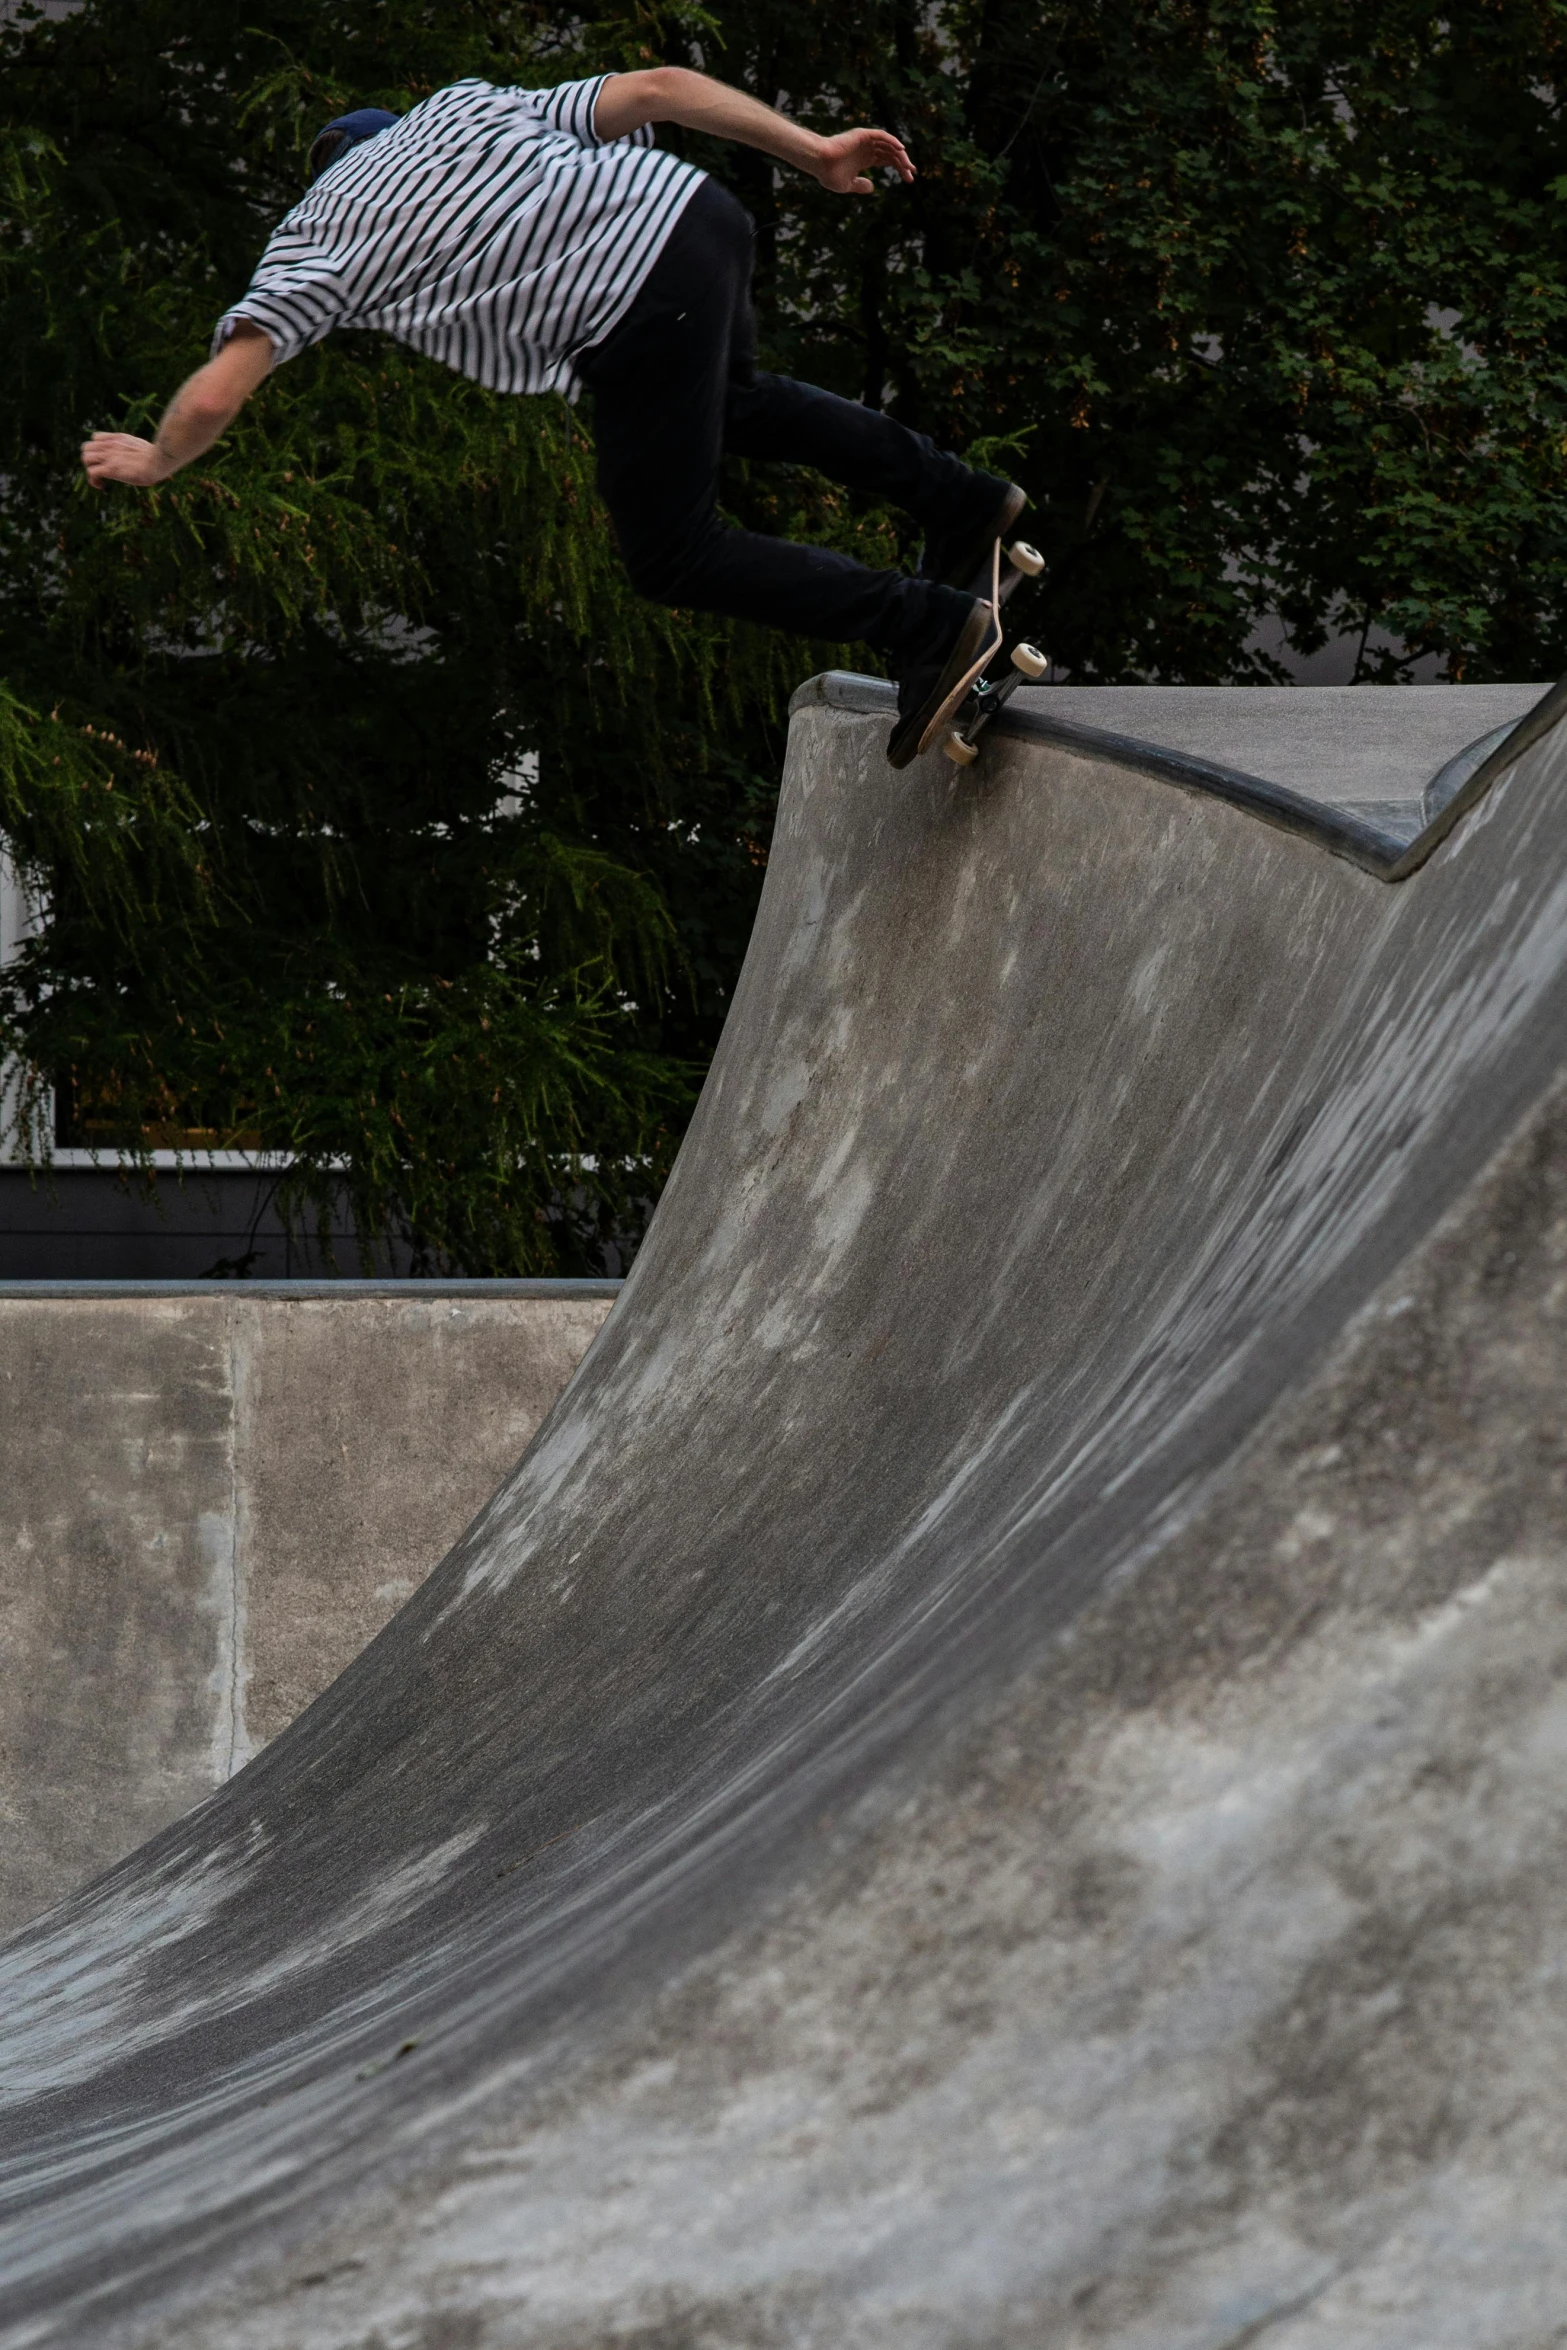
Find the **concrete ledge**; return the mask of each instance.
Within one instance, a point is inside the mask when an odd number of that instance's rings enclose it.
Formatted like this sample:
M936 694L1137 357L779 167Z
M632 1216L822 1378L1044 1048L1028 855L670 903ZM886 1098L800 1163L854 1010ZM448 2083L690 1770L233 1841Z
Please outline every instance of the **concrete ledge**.
M28 1280L0 1282L0 1301L46 1298L109 1298L226 1297L243 1301L254 1297L309 1299L444 1297L503 1298L615 1298L624 1284L618 1278L433 1279L399 1278L359 1279L315 1278L220 1281L212 1279Z
M395 1612L513 1466L603 1322L620 1284L607 1281L384 1281L18 1283L0 1287L0 1725L0 1929L20 1923L139 1843L217 1786L321 1691Z

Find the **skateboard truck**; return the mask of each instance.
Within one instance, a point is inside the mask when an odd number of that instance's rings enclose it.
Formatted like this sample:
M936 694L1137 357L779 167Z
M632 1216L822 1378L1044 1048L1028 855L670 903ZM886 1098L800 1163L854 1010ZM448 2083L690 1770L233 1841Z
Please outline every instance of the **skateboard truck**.
M982 677L976 681L941 746L948 759L961 766L972 764L979 756L977 736L998 713L1022 683L1039 681L1049 672L1050 658L1031 643L1020 642L1011 649L1011 673L995 682Z

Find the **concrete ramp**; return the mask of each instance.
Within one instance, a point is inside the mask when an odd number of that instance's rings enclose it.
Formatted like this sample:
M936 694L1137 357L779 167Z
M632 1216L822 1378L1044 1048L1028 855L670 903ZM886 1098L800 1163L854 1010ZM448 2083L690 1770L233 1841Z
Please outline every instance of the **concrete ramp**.
M1567 734L1531 688L1498 710L1452 687L1419 752L1386 759L1387 790L1309 790L1292 729L1320 722L1308 693L1231 697L1239 759L1215 696L1190 724L1037 697L973 770L886 768L884 696L828 679L800 700L765 900L725 1039L651 1237L614 1312L515 1474L385 1633L235 1781L0 1954L0 2341L221 2350L1091 2350L1544 2350L1567 2309L1567 1438ZM1390 689L1358 704L1386 742L1413 701Z

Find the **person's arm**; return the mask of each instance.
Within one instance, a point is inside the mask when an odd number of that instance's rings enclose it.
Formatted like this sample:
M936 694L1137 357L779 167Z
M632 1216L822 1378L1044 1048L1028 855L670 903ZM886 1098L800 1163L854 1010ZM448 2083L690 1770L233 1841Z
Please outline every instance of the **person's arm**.
M81 446L83 466L94 488L115 482L147 487L162 482L211 448L272 368L274 343L260 328L240 318L217 355L190 377L175 395L152 441L122 433L98 432Z
M609 76L598 97L593 121L598 137L608 143L649 123L668 122L756 148L804 171L837 193L869 193L874 185L867 174L881 165L893 168L906 183L914 178L914 168L900 140L885 131L859 127L828 138L818 136L746 94L687 68L663 67Z

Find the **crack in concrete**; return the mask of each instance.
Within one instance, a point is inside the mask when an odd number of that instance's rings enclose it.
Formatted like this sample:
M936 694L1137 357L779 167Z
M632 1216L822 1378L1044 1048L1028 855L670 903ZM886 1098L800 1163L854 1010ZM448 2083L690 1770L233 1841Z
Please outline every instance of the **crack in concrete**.
M237 1336L238 1309L231 1307L226 1318L230 1417L229 1444L228 1573L224 1615L220 1619L221 1710L214 1741L215 1776L221 1781L233 1776L250 1759L253 1749L245 1719L245 1694L249 1676L245 1490L241 1463L248 1384L248 1362Z
M1309 2310L1347 2273L1350 2264L1346 2263L1337 2267L1313 2286L1263 2314L1215 2346L1215 2350L1247 2350L1278 2324Z

